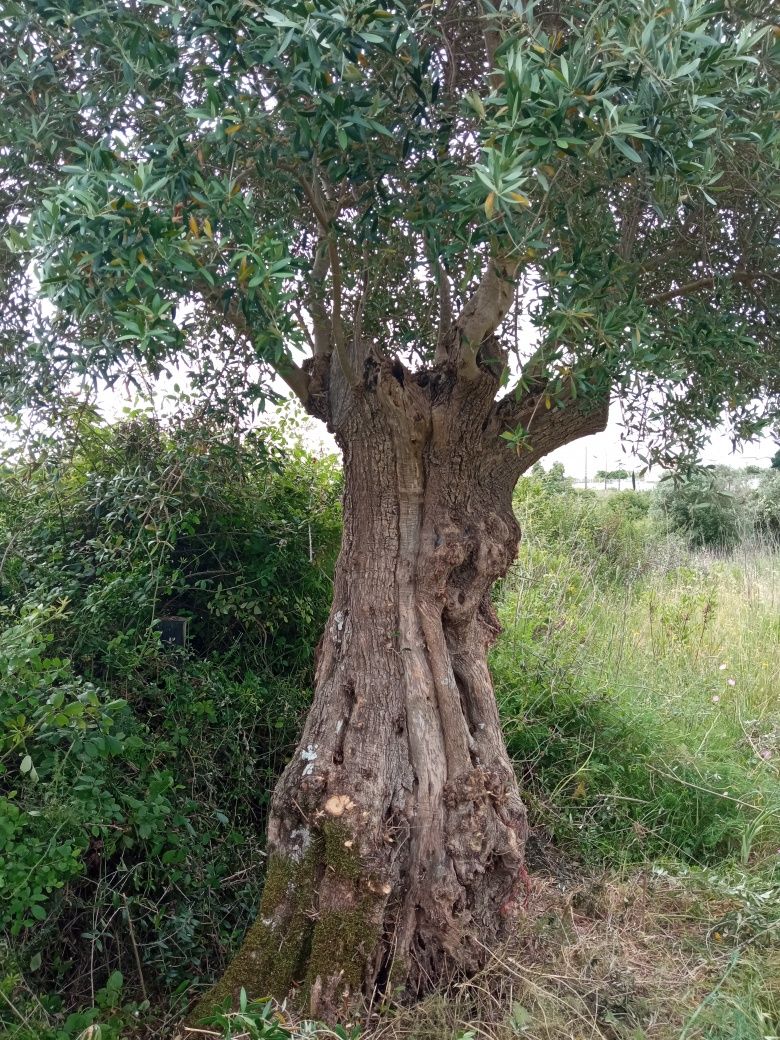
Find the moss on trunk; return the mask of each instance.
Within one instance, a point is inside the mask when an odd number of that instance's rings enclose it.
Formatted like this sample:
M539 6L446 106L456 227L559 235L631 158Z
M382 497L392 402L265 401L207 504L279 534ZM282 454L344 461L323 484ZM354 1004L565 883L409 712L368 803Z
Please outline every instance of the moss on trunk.
M291 997L303 1011L318 1003L324 979L338 980L338 988L353 993L361 988L366 962L377 943L381 929L381 885L365 873L352 831L339 820L326 821L312 839L301 860L274 855L270 860L258 916L225 974L198 1004L188 1019L195 1024L227 1006L236 1006L242 988L251 1000L270 996L280 1001ZM329 891L328 906L320 906L323 888Z
M270 860L258 916L225 973L199 1003L189 1017L192 1022L200 1021L222 1007L234 1005L243 988L251 1000L270 996L282 1000L305 969L314 926L313 909L317 876L317 851L313 846L300 862L274 855Z

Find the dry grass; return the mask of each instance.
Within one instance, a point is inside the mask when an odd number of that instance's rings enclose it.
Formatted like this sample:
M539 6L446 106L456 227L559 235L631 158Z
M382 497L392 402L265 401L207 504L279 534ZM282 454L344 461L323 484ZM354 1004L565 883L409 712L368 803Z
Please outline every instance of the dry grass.
M176 1040L198 1040L203 1037L238 1040L296 1040L358 1037L362 1040L777 1040L780 1035L780 950L772 948L769 935L744 934L730 926L745 910L740 892L717 892L704 878L672 876L645 868L629 873L608 873L574 881L548 875L534 877L532 897L515 939L499 951L488 951L488 964L475 978L452 981L415 1006L386 1005L340 1030L292 1018L285 1009L266 1007L245 1032L241 1014L228 1016L230 1027L224 1030L188 1030Z
M387 1013L367 1034L374 1040L664 1040L696 1040L730 1034L711 1031L713 998L725 992L729 979L749 968L749 953L726 943L712 925L732 913L736 900L703 891L687 881L645 871L619 876L607 874L573 885L550 878L535 878L533 900L515 942L491 956L487 967L474 979L455 983L415 1007ZM768 1016L765 1037L773 1036Z

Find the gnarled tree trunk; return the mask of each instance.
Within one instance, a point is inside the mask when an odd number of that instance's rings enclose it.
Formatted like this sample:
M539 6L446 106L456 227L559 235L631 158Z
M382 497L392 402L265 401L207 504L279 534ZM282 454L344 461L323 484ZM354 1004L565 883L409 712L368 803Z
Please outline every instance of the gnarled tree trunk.
M446 367L412 375L395 362L368 360L365 379L335 428L345 457L344 530L330 618L319 649L314 701L299 745L276 788L271 805L268 876L258 918L229 969L207 1000L212 1005L244 988L250 996L285 997L295 986L299 1003L314 1014L336 1017L354 1002L400 986L418 993L450 966L471 970L511 925L524 899L526 816L502 735L485 654L499 631L489 591L514 561L520 535L510 501L518 475L548 447L521 458L502 438L501 406L495 404L496 379L483 372L462 383Z

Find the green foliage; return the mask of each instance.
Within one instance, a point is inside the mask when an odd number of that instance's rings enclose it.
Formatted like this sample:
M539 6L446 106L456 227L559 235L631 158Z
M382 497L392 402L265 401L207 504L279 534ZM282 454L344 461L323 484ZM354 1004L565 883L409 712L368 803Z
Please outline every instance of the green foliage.
M24 1013L58 1040L101 1020L104 1037L121 1036L127 1001L112 1033L100 1002L68 1026L66 1012L87 1002L90 990L110 989L119 972L128 980L128 996L183 993L193 978L212 976L254 913L263 870L264 817L271 786L297 733L310 679L312 649L326 617L332 564L339 538L338 475L330 461L315 462L293 446L283 457L271 434L241 443L200 423L164 430L149 421L136 420L113 429L86 429L83 448L71 459L53 456L27 472L9 468L0 479L0 520L3 562L0 613L0 933L12 1003L0 1010L0 1023L18 1023L14 1002L24 991L40 994ZM185 651L161 645L156 619L172 613L191 618L191 643Z
M780 539L780 473L772 470L764 475L749 503L750 509L750 518L757 532L769 538Z
M246 993L242 988L239 997L239 1006L237 1011L220 1014L207 1021L206 1025L219 1030L224 1040L296 1040L303 1037L327 1037L331 1040L356 1040L362 1031L357 1027L345 1028L339 1025L326 1026L311 1022L301 1022L296 1024L287 1021L283 1012L270 1002L248 1000Z
M676 746L678 735L675 728L642 711L628 711L625 701L608 691L594 693L588 681L577 681L575 657L561 656L551 666L542 655L550 650L549 643L540 648L518 646L494 656L494 673L510 754L524 766L524 793L536 823L559 843L593 862L616 862L668 856L694 862L714 863L738 849L745 811L738 796L752 797L755 791L745 782L740 763L725 764L720 757L681 755ZM659 761L672 765L667 776L657 771ZM737 801L722 798L724 790L736 793ZM521 687L514 678L518 672L525 678Z
M515 492L515 506L524 535L521 551L534 575L534 581L528 591L531 598L535 596L536 580L565 560L571 564L571 576L575 586L580 586L583 575L597 574L614 577L624 577L647 568L652 561L654 542L660 535L649 522L650 494L645 492L622 491L601 498L593 492L578 492L560 470L553 466L548 474L536 469L531 475L520 479Z
M29 473L7 468L0 482L3 562L0 625L0 908L3 927L0 1033L9 1040L74 1040L91 1027L90 1040L124 1040L140 1029L168 1038L193 996L191 980L215 978L254 916L264 867L262 840L266 800L305 709L311 651L327 607L329 570L338 537L337 478L330 463L315 462L294 449L284 460L269 434L241 446L221 431L191 425L166 430L136 421L111 431L87 426L75 457L43 463ZM670 872L706 889L719 908L709 930L761 952L776 928L777 880L763 858L780 840L776 765L780 744L774 679L780 632L771 600L776 562L711 562L659 527L647 492L577 493L559 465L521 480L515 502L524 533L518 565L503 584L498 605L506 631L494 650L492 664L504 725L540 843L552 835L568 855L601 865L664 859ZM772 996L757 993L761 977L746 962L702 1010L697 1022L743 1030L773 1010ZM211 1023L217 1035L271 1039L343 1035L339 1030L289 1022L269 1004L249 1003ZM161 610L191 617L192 643L186 652L163 647L152 622ZM261 613L246 583L267 576ZM139 952L148 1001L144 1000L133 947ZM222 597L240 579L241 596Z
M733 548L740 540L739 511L734 497L721 487L709 475L696 475L676 484L671 479L662 483L659 504L667 517L671 528L684 534L694 546L718 546L727 549Z
M771 469L751 473L750 468L736 470L721 466L680 479L665 478L660 484L653 504L660 521L682 536L694 547L704 546L732 550L745 539L754 536L775 541L780 533L780 481Z
M6 565L6 582L18 600L80 606L77 614L67 609L58 631L73 658L87 660L100 674L142 663L147 644L155 644L154 618L187 615L197 651L229 655L241 643L242 659L262 661L279 669L299 667L311 652L300 644L301 622L311 624L314 604L328 594L338 516L334 503L340 477L330 463L322 463L312 480L312 462L296 447L283 459L280 448L267 440L251 440L240 446L197 420L187 420L173 441L166 441L152 422L141 420L131 421L109 436L94 433L88 456L63 465L58 459L43 463L28 480L23 473L11 473L0 490L0 505L14 538ZM50 504L46 515L35 514L41 497ZM41 588L43 568L48 580Z
M9 1009L14 1012L17 1020L1 1032L3 1040L123 1040L148 1008L148 1003L137 1004L123 1001L124 978L120 971L114 971L94 993L94 1006L58 1017L59 1021L51 1017L45 1025L36 1014L26 1021L21 1009L12 1000L15 986L20 982L20 977L11 975L0 982ZM39 1004L38 1013L46 1008Z
M772 494L755 495L744 473L719 467L709 472L694 473L683 479L664 478L659 485L656 506L669 528L685 537L692 546L719 547L726 550L733 549L750 530L753 524L766 533L771 533L773 509Z
M1 15L9 53L0 80L0 102L10 146L2 156L3 269L12 303L2 316L5 397L61 405L77 382L156 374L182 362L210 399L241 410L269 395L272 369L306 398L310 372L294 363L295 348L308 349L314 321L322 360L349 341L362 362L372 343L386 344L410 363L429 363L448 315L439 309L439 297L463 315L490 261L515 284L537 287L513 306L537 327L539 348L521 376L517 394L543 387L548 408L618 389L628 417L652 433L655 456L692 453L725 412L738 438L768 425L777 414L776 264L778 213L777 36L763 17L707 0L584 0L558 16L531 2L488 4L480 17L465 9L443 20L436 4L309 0L242 7L219 0L157 0L140 8L124 0L59 0L32 4L15 1ZM29 285L31 262L55 311L47 317ZM501 331L508 344L522 323L507 321Z
M0 775L3 779L0 857L3 898L0 924L15 936L47 918L52 896L83 869L82 858L89 844L89 822L95 815L111 818L114 798L101 805L100 792L105 762L123 751L123 735L117 737L110 731L125 702L102 699L95 687L73 673L70 662L47 654L52 638L48 630L63 612L39 607L23 612L17 624L5 629L0 637L2 732L0 739ZM77 784L78 812L70 819L67 802L60 806L58 795L67 781ZM63 777L60 767L63 757L76 765L76 772ZM46 796L39 801L38 791L46 791Z

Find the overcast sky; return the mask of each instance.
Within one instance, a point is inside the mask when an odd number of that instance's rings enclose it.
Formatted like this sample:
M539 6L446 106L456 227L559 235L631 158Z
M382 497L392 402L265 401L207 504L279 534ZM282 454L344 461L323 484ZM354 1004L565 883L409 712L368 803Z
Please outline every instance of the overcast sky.
M550 454L542 461L546 469L554 462L562 462L568 475L581 482L586 474L592 480L597 471L624 468L630 472L641 470L644 465L631 451L631 443L623 444L620 435L625 432L618 407L614 405L607 431L577 441ZM723 464L740 468L750 465L768 466L778 447L771 437L767 436L742 447L741 451L733 454L731 443L725 433L716 433L711 439L710 445L702 460L705 464ZM337 445L322 423L306 416L301 407L291 399L283 409L298 412L304 441L316 453L338 453ZM117 390L100 392L98 404L106 419L114 422L121 417L126 407L139 404ZM155 388L155 410L164 413L175 407L171 400L166 404L164 399L168 389L163 378ZM650 479L656 479L662 474L660 470L651 472ZM186 382L186 377L178 376L180 382ZM268 416L274 414L272 409L264 413Z
M621 444L622 424L618 409L614 407L607 430L602 433L577 441L550 454L543 463L546 467L553 462L562 462L568 475L580 480L584 478L587 458L587 471L590 478L599 470L624 468L630 471L643 469L643 463L630 453L630 446ZM767 436L743 446L739 453L733 454L730 438L724 433L716 433L711 439L709 448L704 454L702 461L706 464L723 464L740 468L750 465L768 466L778 447L771 438Z

